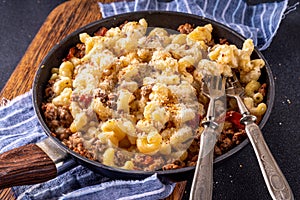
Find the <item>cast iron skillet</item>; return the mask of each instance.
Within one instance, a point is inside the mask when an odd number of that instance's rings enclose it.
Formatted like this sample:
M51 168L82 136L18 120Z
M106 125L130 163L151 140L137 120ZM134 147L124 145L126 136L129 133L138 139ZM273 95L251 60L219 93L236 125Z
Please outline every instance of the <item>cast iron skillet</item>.
M51 135L49 129L44 121L43 114L41 107L43 100L45 88L51 75L51 69L60 65L63 59L67 54L69 49L79 43L79 34L85 32L91 35L103 26L108 28L118 26L125 21L135 21L145 17L149 27L160 27L177 30L178 26L182 24L188 23L201 26L210 23L213 27L213 37L217 40L219 38L226 38L231 44L235 44L237 47L241 48L245 38L239 34L219 23L206 18L184 13L160 11L142 11L140 12L128 13L106 18L92 23L76 31L69 35L53 48L41 63L36 75L33 86L33 102L36 114L45 132L49 137L45 141L35 144L43 150L39 154L38 161L30 164L37 163L35 167L30 167L36 172L28 172L28 166L23 166L22 169L18 169L21 174L15 173L11 177L8 172L5 178L8 181L0 181L0 188L7 187L15 185L30 184L48 180L54 177L61 172L69 168L72 162L67 161L69 156L74 161L95 171L109 177L117 179L141 179L157 173L160 178L174 181L191 180L194 172L194 167L189 167L172 170L151 172L126 170L105 166L98 162L90 160L74 152L62 144L61 141ZM266 64L262 71L261 79L265 81L268 85L267 100L268 109L259 125L262 129L269 117L273 105L275 92L274 82L270 67L260 52L255 48L251 58L260 58L264 60ZM215 164L220 164L224 160L240 150L249 142L246 140L239 145L228 152L218 157L214 160ZM46 160L50 162L43 164L41 160ZM25 177L25 174L31 174L33 178L29 176ZM0 180L4 179L0 172ZM28 160L25 160L24 164L28 164ZM36 149L31 146L29 150ZM34 175L34 173L39 173L39 175ZM22 181L18 180L20 176ZM19 149L17 152L23 151ZM28 148L28 145L24 148Z

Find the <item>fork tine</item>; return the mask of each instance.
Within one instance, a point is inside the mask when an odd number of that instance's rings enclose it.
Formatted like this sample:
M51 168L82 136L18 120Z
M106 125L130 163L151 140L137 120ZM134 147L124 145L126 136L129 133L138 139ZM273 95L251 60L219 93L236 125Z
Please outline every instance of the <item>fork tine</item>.
M233 72L233 76L231 77L227 77L226 86L226 94L229 96L233 97L235 95L240 95L242 96L244 92L244 89L241 84L235 73L236 72Z
M228 77L227 80L229 88L231 85L231 87L240 88L242 87L238 78L237 79L237 75L233 72L233 76L232 77Z
M223 91L225 91L226 79L227 78L222 77L222 78L219 84L219 88Z
M225 86L226 80L224 77L220 76L206 76L203 80L203 94L209 97L211 99L210 100L207 111L207 115L213 119L215 118L215 105L218 99L219 100L224 101L223 97L227 96L226 95L225 90ZM218 110L222 110L221 107L223 106L218 106ZM226 103L224 103L221 105L226 105Z
M203 79L203 81L206 85L211 87L212 86L213 88L217 88L219 87L215 87L219 84L215 84L219 82L220 78L219 76L210 75L206 75Z
M219 89L219 85L220 81L219 82L219 77L215 76L212 77L211 85L213 89Z
M237 78L237 77L233 71L233 77L227 79L227 84L228 86L226 88L226 95L230 97L234 97L237 101L238 106L241 114L249 114L249 112L243 101L241 97L244 93L244 89L241 84Z
M210 86L210 84L212 77L211 75L207 75L203 78L203 82L206 86Z
M207 77L205 81L204 81L208 88L211 94L212 93L215 92L212 90L219 90L224 91L225 89L226 79L224 77L220 76L211 76Z

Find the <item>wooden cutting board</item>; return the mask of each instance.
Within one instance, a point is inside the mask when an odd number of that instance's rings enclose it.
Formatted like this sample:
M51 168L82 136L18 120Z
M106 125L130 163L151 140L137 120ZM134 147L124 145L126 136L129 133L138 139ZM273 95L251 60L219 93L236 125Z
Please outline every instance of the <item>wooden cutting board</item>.
M15 70L0 94L0 100L3 97L7 99L12 99L30 90L33 82L35 73L40 63L52 47L66 36L81 27L102 18L100 10L96 0L71 0L60 5L51 12L28 48ZM182 199L183 195L184 195L187 182L178 182L173 193L167 200L175 200ZM0 190L0 200L11 200L16 199L10 188ZM111 2L114 0L103 0L100 2Z

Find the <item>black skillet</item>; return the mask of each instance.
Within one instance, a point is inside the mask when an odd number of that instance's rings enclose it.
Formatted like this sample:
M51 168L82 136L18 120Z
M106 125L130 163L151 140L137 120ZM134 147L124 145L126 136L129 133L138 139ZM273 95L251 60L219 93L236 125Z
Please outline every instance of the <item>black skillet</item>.
M143 171L131 171L106 166L98 162L90 160L74 152L61 143L61 141L51 135L49 130L43 118L43 113L41 109L45 87L51 75L51 69L60 65L63 59L67 54L69 49L80 42L78 35L84 31L91 35L103 26L108 28L118 26L125 21L135 21L145 17L149 27L160 27L177 30L178 26L182 24L188 23L201 26L210 23L213 27L213 36L217 42L219 38L226 38L231 44L235 44L237 47L241 48L245 38L234 31L219 23L203 17L183 13L159 11L142 11L140 12L128 13L106 18L92 23L70 34L52 49L42 62L36 74L33 86L33 102L37 117L45 132L49 137L41 142L24 146L10 151L0 155L0 188L10 187L17 185L33 184L49 180L73 166L77 163L87 167L96 172L108 177L116 179L141 179L157 173L159 178L175 181L179 181L192 179L194 171L194 167L188 167L172 170L147 172ZM251 58L259 58L264 59L266 65L262 70L262 74L261 79L268 84L267 101L268 108L264 116L259 125L262 129L270 115L274 100L275 91L274 82L270 67L267 63L262 54L255 48ZM220 163L240 150L248 143L248 138L240 144L221 156L217 157L214 161L215 165Z

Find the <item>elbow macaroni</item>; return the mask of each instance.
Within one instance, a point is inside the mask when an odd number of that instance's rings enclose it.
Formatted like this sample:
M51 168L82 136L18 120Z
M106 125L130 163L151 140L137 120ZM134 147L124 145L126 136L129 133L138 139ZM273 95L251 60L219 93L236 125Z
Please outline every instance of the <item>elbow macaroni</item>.
M71 79L67 77L61 77L59 81L58 79L58 81L54 83L53 88L54 93L57 95L58 95L66 88L71 88L72 86L72 79Z
M162 138L160 134L156 132L150 132L147 137L139 137L137 140L137 147L140 152L146 154L154 154L159 151L161 146Z
M72 89L70 88L63 88L65 89L61 92L59 96L55 97L52 101L52 103L56 106L69 106L71 102Z
M62 76L70 78L72 78L74 67L74 66L70 61L66 61L62 63L59 68L59 75Z
M258 117L261 117L264 113L265 115L265 113L267 109L267 107L265 103L259 103L256 107L253 99L254 98L249 97L245 97L247 98L244 98L244 102L250 113Z

